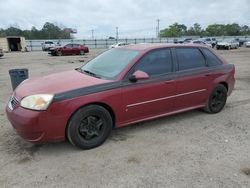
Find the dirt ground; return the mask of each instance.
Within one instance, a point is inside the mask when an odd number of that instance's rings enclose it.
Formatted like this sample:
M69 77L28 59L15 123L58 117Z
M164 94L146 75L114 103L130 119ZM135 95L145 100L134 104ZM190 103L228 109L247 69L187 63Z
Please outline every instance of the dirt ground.
M230 187L250 187L250 55L250 49L242 48L228 51L224 50L219 51L228 61L236 65L236 87L233 93L229 98L224 110L218 114L212 115L196 110L151 121L124 128L114 130L108 140L101 146L95 149L84 151L77 149L66 142L58 143L50 143L42 145L34 145L26 142L17 135L8 121L4 109L7 101L12 92L8 70L15 68L28 68L31 77L72 69L83 64L78 60L87 60L103 50L92 50L90 54L83 56L51 57L44 52L10 53L6 53L4 57L0 59L0 145L0 187L116 187L150 187Z

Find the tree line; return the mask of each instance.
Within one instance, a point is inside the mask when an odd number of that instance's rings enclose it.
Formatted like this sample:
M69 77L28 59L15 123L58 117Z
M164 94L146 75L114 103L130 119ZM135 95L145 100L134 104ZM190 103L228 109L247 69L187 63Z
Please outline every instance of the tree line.
M27 39L68 39L72 38L72 37L69 30L64 28L60 28L60 27L52 23L46 22L43 26L41 30L39 30L34 27L31 28L31 30L21 30L20 28L14 27L10 27L6 29L1 29L0 27L0 37L13 36L22 36L26 38Z
M204 30L199 23L196 23L192 26L188 28L183 24L175 23L164 29L160 31L160 37L171 37L190 36L243 36L250 35L250 29L248 25L244 25L240 26L240 25L236 23L230 24L216 24L208 25Z
M195 23L189 28L183 24L175 23L160 31L160 37L169 37L192 36L243 36L250 35L250 29L248 25L244 25L240 26L240 25L236 23L230 24L216 24L208 25L204 30L199 23ZM31 30L22 30L16 27L10 27L6 29L0 29L0 37L13 36L22 36L28 39L71 39L72 37L70 30L64 28L60 28L60 27L52 23L46 22L43 26L41 30L39 30L34 27L31 28Z

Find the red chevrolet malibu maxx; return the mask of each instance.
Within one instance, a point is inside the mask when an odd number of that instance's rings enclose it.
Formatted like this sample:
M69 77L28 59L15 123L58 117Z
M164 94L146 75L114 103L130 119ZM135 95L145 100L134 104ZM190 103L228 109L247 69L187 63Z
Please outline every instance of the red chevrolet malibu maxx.
M30 142L39 143L64 140L66 138L74 145L82 149L89 149L101 145L107 138L114 127L120 127L147 120L194 109L201 108L210 113L217 113L221 111L226 103L227 97L233 91L235 80L234 76L235 70L234 65L228 63L214 51L210 48L198 45L164 44L137 44L108 50L90 61L85 65L77 69L28 80L24 81L14 92L6 108L7 115L9 120L19 135Z

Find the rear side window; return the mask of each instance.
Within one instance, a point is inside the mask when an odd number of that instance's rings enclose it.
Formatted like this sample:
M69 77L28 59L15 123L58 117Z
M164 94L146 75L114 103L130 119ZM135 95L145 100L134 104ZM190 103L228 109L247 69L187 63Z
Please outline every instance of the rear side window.
M220 65L223 63L217 58L219 57L215 57L217 56L213 54L210 50L206 49L202 49L202 50L204 54L206 59L209 66L215 66Z
M172 59L170 49L159 49L161 50L157 50L150 52L143 57L142 58L135 66L134 69L134 71L140 70L145 72L150 76L155 76L164 74L172 72Z
M197 68L204 67L206 66L205 61L205 60L199 49L195 48L176 48L176 53L179 67L179 71L191 69Z

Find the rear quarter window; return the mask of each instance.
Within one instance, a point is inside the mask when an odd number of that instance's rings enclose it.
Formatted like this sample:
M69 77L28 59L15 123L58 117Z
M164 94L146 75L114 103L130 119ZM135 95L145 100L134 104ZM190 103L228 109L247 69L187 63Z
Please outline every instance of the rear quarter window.
M198 48L176 48L176 52L178 64L179 71L180 71L197 68L205 67L206 65L205 60L202 54Z
M222 64L221 60L214 54L209 50L204 48L205 49L202 49L204 55L206 59L208 66L217 66Z

